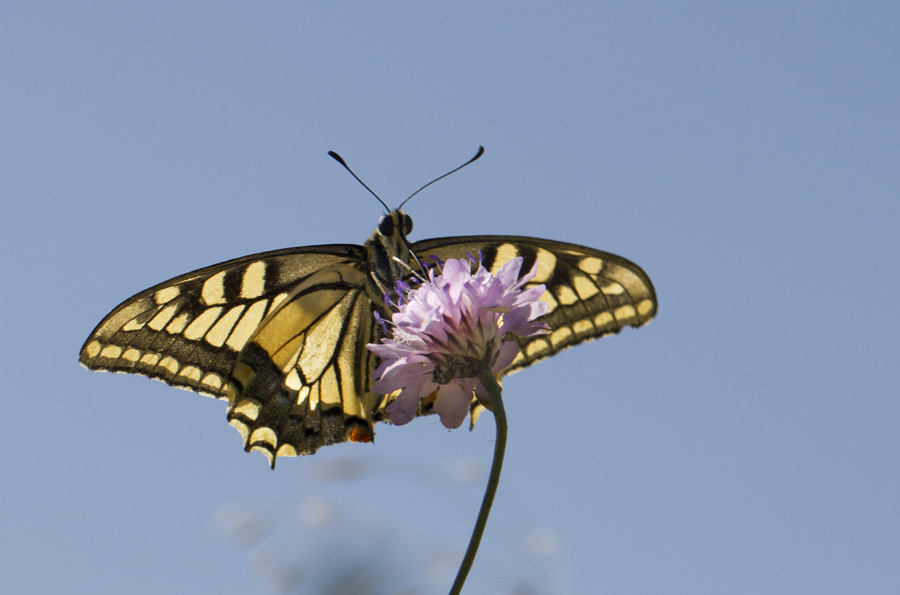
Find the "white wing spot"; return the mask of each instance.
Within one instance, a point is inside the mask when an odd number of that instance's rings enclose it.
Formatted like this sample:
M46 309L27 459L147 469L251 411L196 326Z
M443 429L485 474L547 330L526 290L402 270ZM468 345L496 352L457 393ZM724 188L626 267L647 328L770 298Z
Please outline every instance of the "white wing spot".
M265 287L266 265L263 261L257 261L247 266L242 277L241 298L251 299L256 298L262 295Z
M159 305L165 304L180 295L180 287L176 285L164 288L157 291L154 296L155 301Z
M204 282L202 289L201 295L203 302L207 305L216 305L225 303L224 290L224 280L226 271L222 271L212 276Z

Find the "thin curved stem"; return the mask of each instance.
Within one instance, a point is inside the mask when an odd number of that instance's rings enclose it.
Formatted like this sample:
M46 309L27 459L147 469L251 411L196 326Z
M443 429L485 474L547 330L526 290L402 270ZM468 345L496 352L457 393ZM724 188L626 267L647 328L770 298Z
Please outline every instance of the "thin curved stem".
M501 396L501 388L494 373L488 369L482 371L479 377L490 398L497 429L495 445L491 469L482 503L468 547L450 591L450 595L459 595L474 561L486 524L489 515L499 482L505 450L507 437L507 419Z

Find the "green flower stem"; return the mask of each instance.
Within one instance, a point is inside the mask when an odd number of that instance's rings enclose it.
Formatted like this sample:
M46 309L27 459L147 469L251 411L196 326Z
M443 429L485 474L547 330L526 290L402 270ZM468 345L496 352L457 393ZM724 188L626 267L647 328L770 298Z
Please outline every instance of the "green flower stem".
M489 368L481 371L479 377L489 396L497 428L495 446L490 474L480 510L476 522L467 550L450 591L450 595L459 595L474 561L486 524L489 515L499 482L507 439L507 419L501 396L501 388L494 373Z

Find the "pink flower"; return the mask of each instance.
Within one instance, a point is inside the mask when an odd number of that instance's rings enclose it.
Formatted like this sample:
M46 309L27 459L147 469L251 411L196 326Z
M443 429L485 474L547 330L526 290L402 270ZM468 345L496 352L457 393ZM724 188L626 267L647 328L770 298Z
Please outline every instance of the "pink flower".
M434 408L447 428L458 428L466 417L473 393L490 409L489 397L477 376L484 369L500 372L512 362L520 350L514 336L524 337L547 332L547 325L534 320L548 311L549 305L539 299L545 290L543 284L523 290L522 286L536 275L537 265L519 279L523 259L519 257L506 262L494 277L479 263L478 270L472 275L470 261L450 259L444 264L441 274L435 277L435 268L429 269L427 278L417 288L397 284L401 301L391 319L392 336L381 340L381 344L368 344L367 348L381 358L382 364L375 370L373 390L384 395L401 390L396 400L386 408L396 426L408 423L417 413L420 400L438 390Z

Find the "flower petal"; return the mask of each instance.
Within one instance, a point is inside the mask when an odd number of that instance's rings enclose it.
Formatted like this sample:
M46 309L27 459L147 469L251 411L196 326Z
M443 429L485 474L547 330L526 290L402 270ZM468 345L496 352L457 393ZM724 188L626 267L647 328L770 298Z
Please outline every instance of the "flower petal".
M493 371L498 372L504 369L510 365L518 354L520 350L518 344L513 341L504 341L500 345L497 358L492 368Z
M471 389L467 394L464 390L461 382L454 380L445 385L441 386L434 407L435 412L440 416L441 421L444 426L450 429L454 429L459 427L465 419L468 412L469 404L471 400Z

